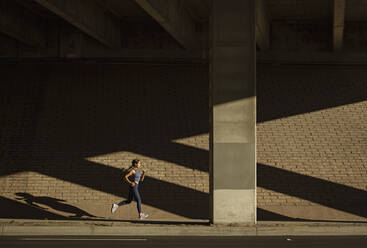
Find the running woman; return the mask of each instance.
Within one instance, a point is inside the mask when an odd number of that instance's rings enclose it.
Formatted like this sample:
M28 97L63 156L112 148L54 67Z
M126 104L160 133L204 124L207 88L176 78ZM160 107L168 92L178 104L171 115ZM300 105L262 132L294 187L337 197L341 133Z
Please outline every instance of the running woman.
M141 199L138 188L139 184L139 182L144 180L145 175L145 171L141 172L139 168L141 167L141 163L138 159L134 159L132 162L132 166L129 168L128 172L124 177L125 181L129 184L129 192L128 199L117 204L113 203L111 211L113 214L117 209L120 206L127 205L125 204L130 204L134 198L137 203L137 208L139 216L139 219L144 219L148 217L148 214L142 212L141 209Z

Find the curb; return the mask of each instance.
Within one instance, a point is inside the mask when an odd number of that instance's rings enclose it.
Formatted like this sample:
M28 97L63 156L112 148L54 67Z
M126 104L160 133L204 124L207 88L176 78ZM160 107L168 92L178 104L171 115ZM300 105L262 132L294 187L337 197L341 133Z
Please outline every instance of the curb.
M0 236L22 236L49 235L62 236L92 236L96 235L105 236L201 236L367 236L367 224L362 224L350 223L346 224L334 223L286 223L260 224L249 226L207 225L166 225L146 224L106 223L102 222L98 223L82 222L83 223L47 222L19 222L9 221L6 223L0 223Z

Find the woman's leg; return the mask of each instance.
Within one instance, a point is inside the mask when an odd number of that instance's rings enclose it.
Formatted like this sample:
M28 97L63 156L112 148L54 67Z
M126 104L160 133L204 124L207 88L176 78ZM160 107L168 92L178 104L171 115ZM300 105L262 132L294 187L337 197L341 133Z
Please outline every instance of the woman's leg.
M130 204L133 199L134 195L134 191L132 187L129 187L129 192L128 199L119 203L118 202L118 206L127 205L125 204Z
M138 184L136 184L133 188L134 197L137 203L137 209L140 217L141 211L141 199L138 189Z

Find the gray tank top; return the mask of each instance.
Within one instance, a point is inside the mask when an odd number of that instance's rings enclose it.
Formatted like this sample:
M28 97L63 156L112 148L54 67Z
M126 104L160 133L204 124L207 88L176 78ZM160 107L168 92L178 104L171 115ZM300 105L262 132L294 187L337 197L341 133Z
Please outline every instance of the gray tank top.
M135 174L130 176L130 178L129 176L130 181L137 183L139 183L141 178L141 174L140 170L132 167L129 170L129 171L134 170L135 172Z
M140 170L136 169L133 170L135 170L134 181L135 183L139 183L141 178L141 174Z

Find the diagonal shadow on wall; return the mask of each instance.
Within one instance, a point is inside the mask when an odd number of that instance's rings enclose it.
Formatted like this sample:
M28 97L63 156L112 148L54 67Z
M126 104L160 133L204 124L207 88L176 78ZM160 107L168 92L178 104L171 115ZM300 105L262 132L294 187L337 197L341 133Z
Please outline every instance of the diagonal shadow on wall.
M363 101L367 101L367 88L365 85L367 74L366 66L337 66L315 65L281 65L277 66L262 64L258 64L257 71L257 122L259 123L304 113L331 108Z
M184 217L196 219L208 219L208 194L192 189L172 183L156 179L148 175L145 180L141 183L140 188L143 203ZM112 167L84 160L80 160L73 166L67 169L62 162L51 161L47 161L50 168L35 167L32 169L37 169L36 172L55 178L66 181L85 186L89 188L103 192L112 194L119 197L127 198L128 194L128 185L122 181L122 170ZM62 173L66 168L69 173Z
M208 151L172 142L173 139L208 133L207 114L207 98L201 99L202 91L207 92L207 85L203 86L196 85L188 79L186 87L172 79L160 81L161 75L146 83L140 76L130 72L131 65L120 71L121 65L64 65L61 69L56 65L24 65L19 68L20 73L14 76L14 67L3 68L5 81L12 85L12 90L5 88L1 96L6 96L2 106L3 110L20 101L24 106L19 113L8 126L2 123L3 127L12 127L14 136L1 142L6 145L6 156L0 168L0 175L4 176L23 171L32 171L119 196L126 196L127 192L121 189L121 170L108 166L88 161L82 158L122 151L129 151L202 171L208 171ZM358 208L366 199L365 191L307 176L259 164L258 169L258 185L262 187L365 217L366 211ZM364 93L348 91L343 95L341 91L346 90L348 85L338 85L341 90L328 92L328 87L338 88L327 82L320 89L313 85L309 87L290 84L259 85L260 102L258 106L263 109L260 113L259 122L291 115L363 100ZM142 186L143 201L147 204L189 218L208 218L208 194L172 183L149 177ZM279 87L283 95L277 96L279 104L267 105L260 100L271 96L271 87ZM45 93L47 87L43 82L59 85L52 92ZM66 97L52 101L52 97L67 92L71 94L71 98ZM103 95L104 89L117 87L113 95ZM37 70L41 78L33 79L36 86L32 88L29 79L35 76ZM338 93L336 101L327 102L327 96ZM183 121L191 116L194 122L182 125ZM173 201L174 205L162 201L162 196ZM143 68L141 70L150 75L152 68ZM340 201L335 201L329 198L330 194L337 196ZM294 96L300 95L305 90L305 99L300 99ZM166 68L157 69L163 75ZM124 83L118 78L124 73ZM50 126L51 133L43 133ZM299 108L289 108L300 103ZM197 91L192 91L193 87L199 87ZM141 103L140 97L144 98L145 102ZM195 109L198 105L203 106L199 109ZM297 184L297 189L290 186ZM82 85L74 85L81 81ZM360 83L355 83L358 89ZM44 70L48 73L45 77Z
M16 200L20 200L25 202L30 206L41 209L45 209L37 204L40 204L45 205L55 210L65 212L72 215L68 217L75 218L80 218L84 216L87 217L96 217L81 209L72 205L68 204L65 200L47 196L35 196L29 193L23 192L17 192L15 195L17 196Z
M307 221L304 219L292 218L287 216L281 215L277 213L260 208L257 208L257 220L260 221Z
M257 123L260 124L264 122L320 110L324 110L349 104L359 103L367 100L367 92L366 81L367 73L366 66L324 65L280 65L258 64L257 69ZM365 208L367 195L366 191L310 176L304 175L260 163L257 166L257 186L287 195L292 196L363 217L367 218L367 213ZM266 122L263 127L266 128Z
M208 130L206 102L207 84L196 85L197 90L192 92L192 87L197 83L189 81L185 84L176 80L162 80L166 75L166 66L158 66L158 74L149 80L145 80L135 73L136 66L109 65L51 64L37 65L33 64L3 66L5 83L2 87L1 96L5 99L0 106L4 113L2 126L6 136L2 141L0 176L6 176L19 172L32 171L118 196L127 196L127 190L121 183L121 170L113 167L88 161L84 158L124 151L132 152L197 170L208 171L208 151L174 142L172 140L204 133ZM142 187L143 203L189 218L208 218L208 194L199 191L153 178L148 176ZM148 75L157 73L157 69L146 66L141 67ZM127 167L131 161L126 161L121 166ZM195 124L191 123L190 117L195 118ZM206 82L204 73L204 80L199 77L201 82ZM186 70L179 69L179 74Z
M127 198L128 194L128 185L122 181L122 170L112 167L84 160L75 163L75 165L70 167L66 164L60 161L49 161L41 161L34 166L28 167L26 171L33 171L51 177L70 182L103 192L112 194L118 197L122 197ZM141 183L140 188L143 204L149 205L162 210L192 219L208 219L209 198L208 194L200 191L150 177L146 175L146 179ZM54 206L73 210L73 207L64 207L62 203L58 203ZM47 166L42 166L42 164L47 164ZM44 199L38 199L44 202ZM64 173L66 169L68 172Z
M25 219L45 219L60 220L64 220L68 218L54 213L53 213L38 207L30 206L26 204L13 200L0 196L0 218L4 218Z
M367 218L367 192L363 190L317 178L289 171L271 166L257 163L257 183L259 187L302 199L325 206Z
M64 212L70 212L70 207L59 209L55 209L53 206L53 202L61 200L59 199L54 199L50 197L42 197L36 196L24 195L24 192L17 195L19 195L27 199L31 198L31 202L27 201L24 204L22 199L14 200L3 197L0 196L0 218L11 219L33 219L40 220L44 219L51 220L71 220L75 221L80 220L96 221L100 220L107 221L117 221L122 222L158 224L182 224L182 222L168 221L146 221L148 222L141 221L114 219L110 219L92 218L85 216L87 218L75 217L69 217L51 212L34 204L43 204L48 206L54 210L60 210ZM258 216L262 216L264 218L262 219L278 221L280 220L285 221L300 221L300 219L291 218L258 208L257 211ZM191 222L196 225L201 224L205 225L206 223ZM71 212L74 213L74 208ZM301 221L307 221L306 219Z

